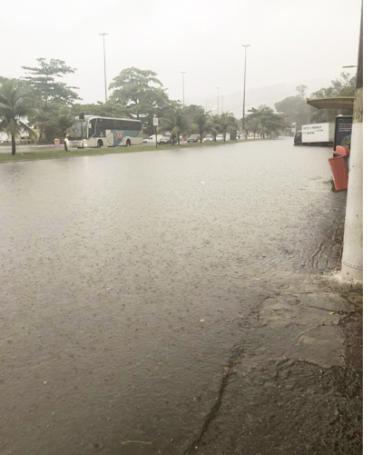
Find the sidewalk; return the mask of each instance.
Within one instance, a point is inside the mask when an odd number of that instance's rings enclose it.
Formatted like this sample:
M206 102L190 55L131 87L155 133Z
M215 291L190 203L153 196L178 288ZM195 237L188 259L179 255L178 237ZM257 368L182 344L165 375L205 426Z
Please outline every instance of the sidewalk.
M255 316L253 325L250 317L246 324L246 343L235 347L226 365L218 399L205 420L203 427L186 454L284 455L305 454L347 455L360 454L362 450L362 299L361 290L345 288L326 278L308 278L303 283L287 275L275 292L261 299L254 309Z

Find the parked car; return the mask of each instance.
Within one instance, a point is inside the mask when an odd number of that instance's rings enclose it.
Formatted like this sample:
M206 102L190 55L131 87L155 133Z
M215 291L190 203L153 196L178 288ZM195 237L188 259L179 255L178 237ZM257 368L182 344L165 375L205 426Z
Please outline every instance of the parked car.
M192 134L188 137L187 142L190 143L195 143L200 141L200 135L198 134Z
M213 136L211 135L206 135L203 140L204 144L206 142L213 142L214 140Z
M153 135L143 139L142 143L147 144L155 144L155 135Z
M166 135L161 135L163 136L158 137L158 144L171 144L171 137Z

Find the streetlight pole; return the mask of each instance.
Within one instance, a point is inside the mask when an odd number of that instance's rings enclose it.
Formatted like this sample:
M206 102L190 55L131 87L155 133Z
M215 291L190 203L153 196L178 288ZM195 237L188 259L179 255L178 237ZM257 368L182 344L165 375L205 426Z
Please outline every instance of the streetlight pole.
M186 73L187 72L181 72L182 76L182 102L184 108L185 105L185 77L184 77Z
M103 33L99 33L100 36L102 36L103 48L103 52L104 70L104 81L105 99L106 104L107 102L107 84L106 65L106 52L105 37L109 34L104 32Z
M242 128L246 136L245 127L245 108L246 88L246 73L247 53L247 48L251 46L248 44L243 44L242 46L244 49L244 74L243 93L243 100L242 119Z
M220 111L219 106L220 108L220 87L216 87L217 91L217 114L218 116L220 112L218 111Z

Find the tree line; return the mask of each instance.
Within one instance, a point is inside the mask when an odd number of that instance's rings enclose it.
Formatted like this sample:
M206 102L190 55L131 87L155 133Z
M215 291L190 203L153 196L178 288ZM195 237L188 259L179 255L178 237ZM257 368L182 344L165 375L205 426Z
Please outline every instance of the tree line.
M141 119L144 134L149 135L154 134L153 119L156 115L160 120L159 132L170 132L173 142L179 142L182 136L197 133L201 140L209 133L215 141L217 135L221 134L225 141L228 133L235 139L238 131L250 134L254 137L273 138L284 132L289 133L291 123L301 124L316 121L327 121L338 113L314 109L305 102L306 86L297 86L297 95L285 98L275 104L276 112L268 106L261 106L250 109L245 119L244 125L230 111L215 115L198 105L183 105L177 100L170 99L165 88L155 72L132 67L123 69L109 84L110 94L108 101L88 104L82 103L76 87L68 85L65 81L65 77L77 71L62 60L38 58L34 66L23 66L24 76L19 79L0 78L0 129L8 133L12 143L12 153L15 153L16 139L22 130L28 130L34 142L49 143L55 138L62 138L73 122L75 117L81 113L112 117L124 117ZM350 78L346 73L342 73L340 78L332 82L330 87L324 88L311 95L316 97L329 96L350 95L354 93L354 78Z

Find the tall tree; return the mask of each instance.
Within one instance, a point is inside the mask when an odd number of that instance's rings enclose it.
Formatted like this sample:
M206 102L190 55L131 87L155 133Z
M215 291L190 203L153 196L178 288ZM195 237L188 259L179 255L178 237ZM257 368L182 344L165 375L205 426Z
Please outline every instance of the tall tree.
M248 129L251 124L251 128L254 132L254 136L257 132L262 138L273 138L278 136L280 132L285 130L287 127L287 123L283 115L276 113L269 107L264 105L257 108L251 108L251 113L247 118Z
M303 96L305 92L301 88L306 86L300 86L300 92L297 96L289 96L278 102L274 104L277 111L285 115L286 120L291 124L295 123L298 128L303 124L309 123L311 116L313 112L313 108L307 104Z
M70 105L71 105L80 98L74 90L78 87L69 86L60 79L69 74L74 73L75 69L67 65L63 60L53 59L48 60L44 58L37 58L37 66L23 66L27 73L25 80L27 81L37 97L42 103L45 108L50 102L59 102Z
M37 129L40 142L49 143L56 137L64 136L66 125L71 124L71 106L80 98L75 90L77 88L64 83L62 78L75 72L75 69L67 65L63 60L39 58L35 66L23 66L27 73L23 81L29 86L33 95L35 108L29 120L34 124Z
M220 132L219 115L215 115L217 114L213 115L209 118L208 127L208 131L212 134L214 141L215 142L216 142L217 136Z
M233 114L231 113L226 112L216 116L214 116L214 121L216 124L216 128L223 136L224 143L226 141L226 137L227 133L231 133L232 131L237 129L237 121Z
M130 67L122 70L118 76L114 79L109 88L113 90L109 100L114 103L121 104L129 113L133 117L142 120L145 125L149 125L150 121L154 114L158 115L161 110L170 102L162 84L154 71L146 70L142 70L134 67Z
M209 126L210 115L208 114L202 106L194 105L189 105L184 108L184 112L192 131L198 133L200 136L200 142L202 143L205 134L207 133Z
M31 112L31 105L29 97L22 84L15 80L3 80L0 84L0 129L9 134L11 138L11 152L14 156L16 152L16 138L23 129L29 129L27 125L22 120L22 118Z
M161 131L170 131L173 143L180 144L180 139L181 135L189 131L190 127L184 108L179 102L175 101L171 101L167 107L163 110L162 115L160 119Z

